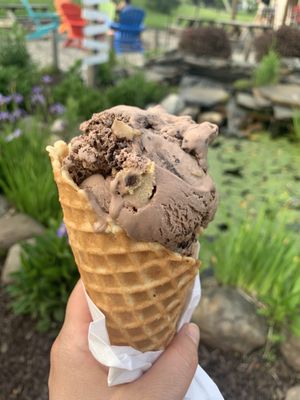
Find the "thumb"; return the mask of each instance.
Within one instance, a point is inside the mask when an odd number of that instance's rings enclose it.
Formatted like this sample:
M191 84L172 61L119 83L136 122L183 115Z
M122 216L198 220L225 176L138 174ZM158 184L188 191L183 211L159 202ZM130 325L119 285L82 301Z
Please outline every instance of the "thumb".
M198 325L192 323L184 325L166 350L162 354L150 370L143 375L141 382L144 388L149 388L150 393L146 393L149 398L153 399L179 400L183 399L189 387L195 373L198 363L198 347L200 336Z

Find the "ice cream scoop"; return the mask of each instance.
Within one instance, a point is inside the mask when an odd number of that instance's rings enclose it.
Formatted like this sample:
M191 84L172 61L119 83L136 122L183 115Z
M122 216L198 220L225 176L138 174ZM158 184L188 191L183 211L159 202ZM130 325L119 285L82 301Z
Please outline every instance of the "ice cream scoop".
M217 198L214 184L207 171L207 147L219 133L216 125L209 123L196 124L190 117L178 117L169 114L159 106L143 110L135 107L118 106L93 115L91 119L81 124L82 135L74 138L69 145L69 154L63 161L63 168L67 169L75 184L85 191L98 217L95 230L102 232L106 230L108 221L112 220L125 231L128 236L137 241L156 242L175 252L197 258L198 247L197 236L201 230L207 226L214 216L217 206Z

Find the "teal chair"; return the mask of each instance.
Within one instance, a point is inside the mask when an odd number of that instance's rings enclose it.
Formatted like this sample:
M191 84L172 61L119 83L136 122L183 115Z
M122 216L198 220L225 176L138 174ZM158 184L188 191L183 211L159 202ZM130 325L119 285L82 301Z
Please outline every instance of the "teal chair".
M34 39L38 39L49 33L57 30L59 25L59 18L57 14L53 12L37 12L33 10L31 5L28 0L21 0L21 2L25 8L30 19L34 26L35 30L27 35L26 39L30 40Z

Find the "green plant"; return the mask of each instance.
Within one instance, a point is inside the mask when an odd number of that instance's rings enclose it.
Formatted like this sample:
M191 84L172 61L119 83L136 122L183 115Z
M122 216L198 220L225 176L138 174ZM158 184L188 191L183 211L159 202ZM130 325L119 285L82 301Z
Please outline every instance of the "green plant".
M54 102L58 102L66 105L66 99L72 99L73 103L72 108L74 109L77 107L73 104L77 101L78 116L77 114L78 121L85 119L90 118L93 113L104 110L107 106L104 91L99 89L88 88L83 81L80 74L79 65L76 64L63 76L61 81L55 86L54 86L52 94Z
M147 0L147 6L151 9L160 12L164 14L169 14L173 11L180 5L181 1L179 0Z
M295 109L293 113L293 127L295 138L298 140L300 140L300 110Z
M4 67L0 66L0 93L4 95L9 95L13 93L18 93L22 95L26 98L30 95L33 85L37 82L39 75L34 65L30 66L31 67L20 68L16 66L6 66Z
M23 30L20 25L15 25L13 28L8 30L4 29L0 30L0 65L3 67L11 66L15 66L21 68L28 67L31 63L30 57L28 52L26 46L25 38Z
M64 317L64 312L68 297L71 291L79 277L74 261L72 253L66 236L57 235L57 225L52 225L42 236L38 236L33 244L26 243L22 245L21 264L21 269L13 274L14 281L8 287L8 291L11 296L11 303L13 310L16 314L28 314L37 320L37 329L44 330L51 328L56 328L58 324L62 322Z
M143 107L151 103L157 103L164 97L167 92L167 88L164 86L151 81L147 81L142 73L138 73L128 78L119 81L116 85L109 88L106 92L106 98L108 103L110 107L121 104L132 105L132 106Z
M244 91L242 90L247 90L251 89L253 85L251 81L252 80L246 79L237 79L233 84L235 90L239 90Z
M40 222L47 225L51 218L58 218L60 214L60 206L57 197L57 190L53 178L52 169L45 148L48 137L44 127L33 121L32 125L26 128L25 124L9 135L0 137L0 186L6 196L15 206L20 211L28 214Z
M273 85L278 83L280 75L280 59L277 52L271 49L268 54L264 56L254 72L254 83L256 86Z
M249 217L243 224L234 226L228 233L224 234L211 244L211 258L216 277L222 283L235 286L243 289L260 301L263 305L261 312L268 317L271 325L279 329L284 327L287 322L292 330L300 309L300 259L299 244L297 245L295 237L285 228L285 213L272 217L261 211L255 219Z

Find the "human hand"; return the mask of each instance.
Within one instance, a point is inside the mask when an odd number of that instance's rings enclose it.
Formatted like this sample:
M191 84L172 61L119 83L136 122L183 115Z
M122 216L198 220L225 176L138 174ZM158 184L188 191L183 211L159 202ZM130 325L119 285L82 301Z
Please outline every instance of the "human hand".
M111 387L107 386L107 368L98 363L93 357L88 348L88 331L89 325L92 320L89 310L81 281L79 281L75 287L69 299L67 307L65 321L62 328L51 349L51 362L49 380L49 400L172 400L182 400L193 378L198 362L199 328L193 324L185 324L168 347L150 369L134 382Z

